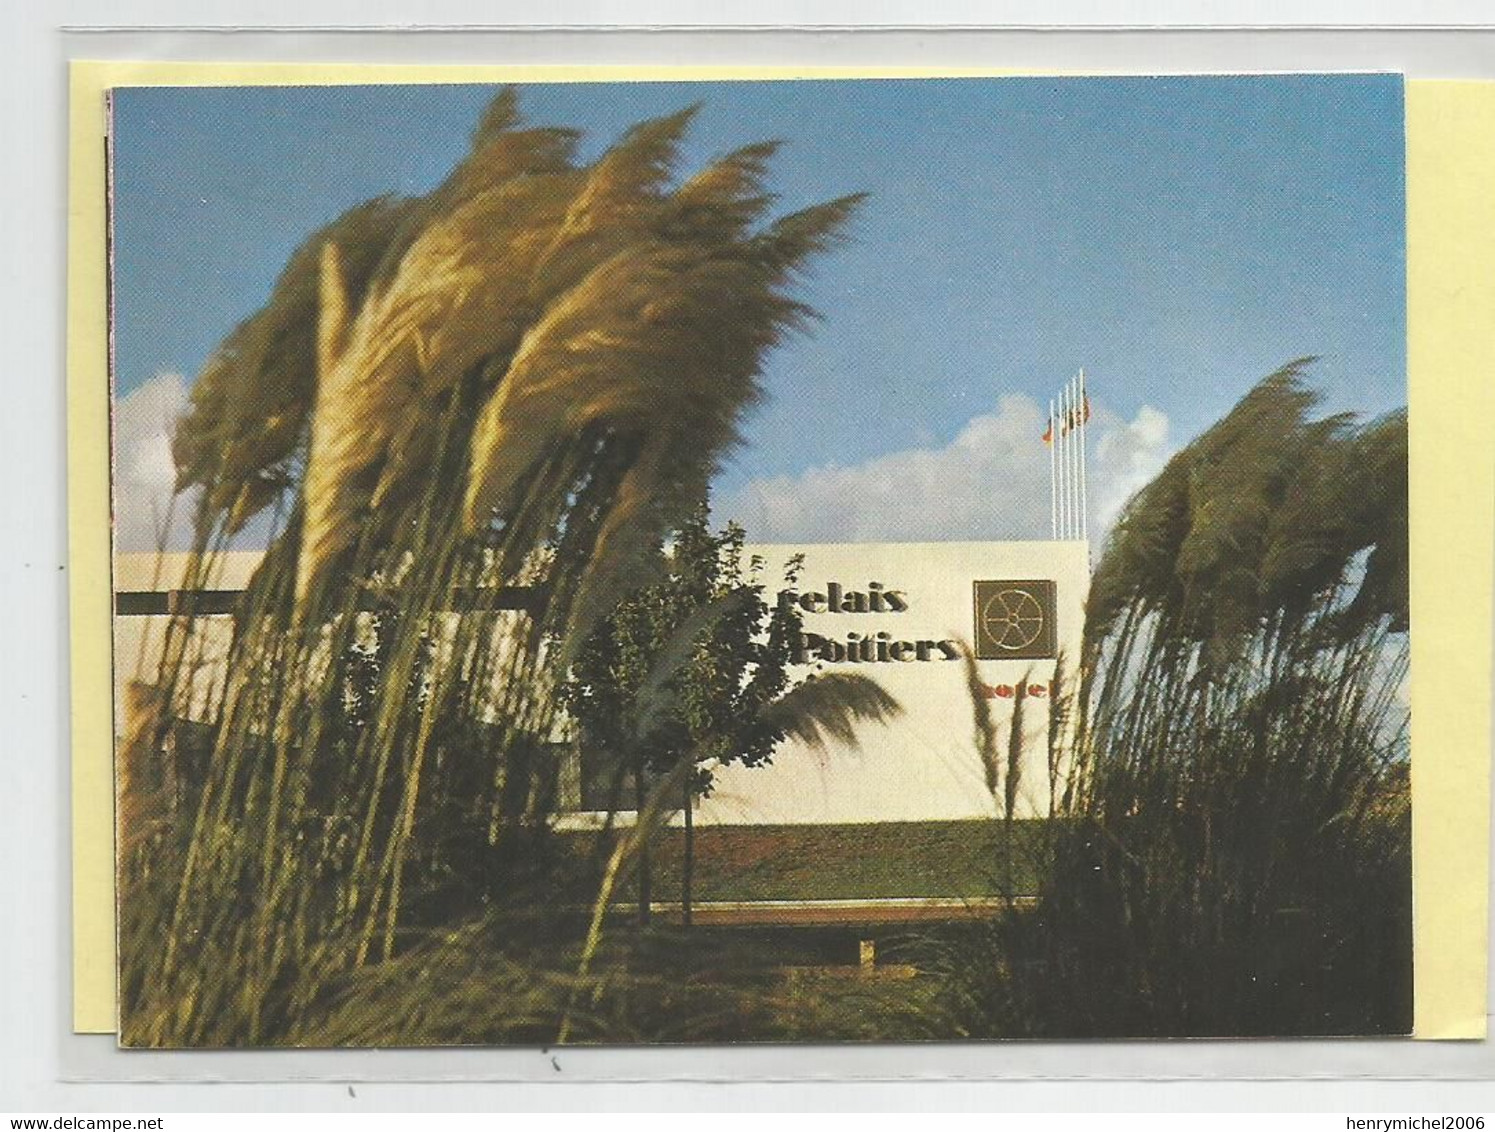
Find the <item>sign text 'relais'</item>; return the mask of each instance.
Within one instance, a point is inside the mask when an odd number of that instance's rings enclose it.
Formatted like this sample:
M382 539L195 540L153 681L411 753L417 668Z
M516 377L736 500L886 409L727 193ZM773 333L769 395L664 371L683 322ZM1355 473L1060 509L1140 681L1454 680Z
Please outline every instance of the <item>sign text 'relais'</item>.
M848 631L843 640L832 639L820 632L801 632L795 649L794 662L801 664L816 662L859 662L863 663L949 661L960 660L959 643L954 640L898 640L888 631L867 632ZM882 583L871 580L864 589L847 589L837 582L828 582L823 591L780 590L778 597L780 608L797 606L804 612L814 614L899 614L909 611L909 602L904 591L885 588Z

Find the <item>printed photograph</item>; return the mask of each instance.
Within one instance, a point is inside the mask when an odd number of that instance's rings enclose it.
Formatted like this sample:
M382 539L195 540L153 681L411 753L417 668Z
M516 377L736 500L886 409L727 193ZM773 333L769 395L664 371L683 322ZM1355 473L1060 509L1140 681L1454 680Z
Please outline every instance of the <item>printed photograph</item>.
M118 1041L141 1048L518 1046L1395 1035L1412 1031L1404 84L1392 74L113 88L107 99L112 457Z

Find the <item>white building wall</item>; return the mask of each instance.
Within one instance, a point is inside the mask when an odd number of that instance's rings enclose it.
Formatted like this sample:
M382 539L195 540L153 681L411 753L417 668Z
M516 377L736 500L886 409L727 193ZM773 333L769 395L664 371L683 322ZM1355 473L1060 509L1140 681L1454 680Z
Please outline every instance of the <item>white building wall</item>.
M712 796L700 803L696 819L703 823L863 822L991 817L1001 811L987 787L965 667L956 646L975 640L977 607L973 591L975 582L1048 580L1054 584L1054 656L977 662L1004 767L1017 688L1034 693L1025 697L1018 817L1042 815L1049 808L1048 705L1058 656L1069 666L1078 658L1089 577L1088 545L1080 542L758 545L746 548L763 559L767 599L799 602L807 632L846 649L870 638L869 660L828 659L836 650L812 645L798 673L853 671L877 680L901 704L901 714L890 723L864 725L850 745L832 741L824 751L793 741L783 744L768 767L721 767ZM166 617L115 617L116 732L123 728L126 689L131 680L153 678ZM118 555L115 562L115 590L167 590L179 587L185 556ZM228 645L232 621L226 616L201 619L194 696L201 699L222 676L222 655ZM208 588L242 588L260 556L242 552L225 556ZM784 566L797 553L805 559L793 594L782 581ZM833 595L845 609L827 609Z
M923 662L904 648L903 659L863 662L813 660L799 671L852 671L874 678L903 705L900 717L885 725L864 725L851 745L833 742L822 752L793 741L782 746L769 767L721 769L713 795L701 803L697 819L703 822L864 822L989 817L998 814L976 739L975 717L963 659L948 659L944 650L930 647ZM747 548L766 559L769 598L779 593L783 565L793 554L804 554L798 594L827 594L835 582L846 605L850 593L870 594L874 581L883 592L897 591L907 609L878 612L803 612L807 631L844 644L853 632L860 639L888 634L882 642L972 642L975 632L974 582L1043 579L1055 583L1055 650L1070 667L1079 653L1089 576L1088 545L1081 542L762 545ZM1054 684L1055 657L1029 659L977 661L980 680L988 689L999 754L1005 763L1017 685L1044 693L1024 699L1023 743L1017 817L1048 813L1048 690Z

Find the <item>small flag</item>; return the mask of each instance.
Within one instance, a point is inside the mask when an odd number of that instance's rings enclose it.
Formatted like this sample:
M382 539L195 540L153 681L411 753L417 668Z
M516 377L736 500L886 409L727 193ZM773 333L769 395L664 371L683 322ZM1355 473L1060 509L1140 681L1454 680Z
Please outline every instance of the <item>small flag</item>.
M1091 417L1091 410L1087 394L1083 397L1081 406L1072 408L1064 413L1060 433L1061 437L1067 436L1073 430L1088 422ZM1051 415L1046 430L1041 438L1044 444L1052 445L1054 440L1054 427L1055 417Z
M1066 415L1066 419L1062 429L1061 435L1065 435L1089 421L1091 413L1088 394L1083 397L1081 406L1070 409Z

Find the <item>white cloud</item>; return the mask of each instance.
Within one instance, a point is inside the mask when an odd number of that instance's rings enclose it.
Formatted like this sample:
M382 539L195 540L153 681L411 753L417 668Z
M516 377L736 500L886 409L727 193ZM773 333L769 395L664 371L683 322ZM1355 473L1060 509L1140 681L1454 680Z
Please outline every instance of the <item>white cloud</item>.
M1049 531L1049 471L1042 409L1027 396L1009 395L1000 399L995 413L973 417L947 445L930 443L878 456L852 466L825 465L798 474L753 480L717 503L721 519L736 518L755 542L996 540L1047 538ZM175 471L169 441L188 404L188 384L180 374L162 373L118 401L114 413L116 547L123 552L185 548L197 495L195 489L177 498L163 544L161 528L171 505ZM1090 474L1092 538L1099 542L1128 498L1155 475L1170 454L1168 417L1146 405L1128 422L1097 402L1093 407ZM236 542L263 546L269 539L265 523L255 522Z
M114 522L116 551L124 552L180 551L191 548L193 519L203 494L196 486L174 497L175 465L170 445L178 422L189 408L189 385L179 373L161 373L116 402L114 410ZM273 508L258 513L231 539L231 549L252 550L268 547L274 533Z
M1050 530L1049 464L1042 438L1046 415L1030 397L1011 395L1001 398L995 413L973 417L947 445L915 447L878 456L849 467L830 465L808 469L799 475L771 477L751 481L719 502L718 515L740 521L754 542L1003 540L1048 538ZM1130 422L1097 404L1093 405L1090 475L1092 539L1099 541L1131 495L1157 473L1169 455L1169 420L1163 412L1145 405Z
M190 529L189 518L196 500L192 493L185 494L172 505L175 470L171 452L171 436L188 403L187 383L179 373L161 373L116 402L114 412L114 517L116 549L125 552L177 549L186 544ZM172 523L169 531L164 528L169 517Z
M1172 453L1169 444L1169 421L1166 415L1153 407L1144 405L1130 423L1109 414L1100 421L1093 455L1094 469L1089 481L1094 493L1091 503L1091 519L1093 530L1102 534L1110 528L1129 499L1156 476Z

